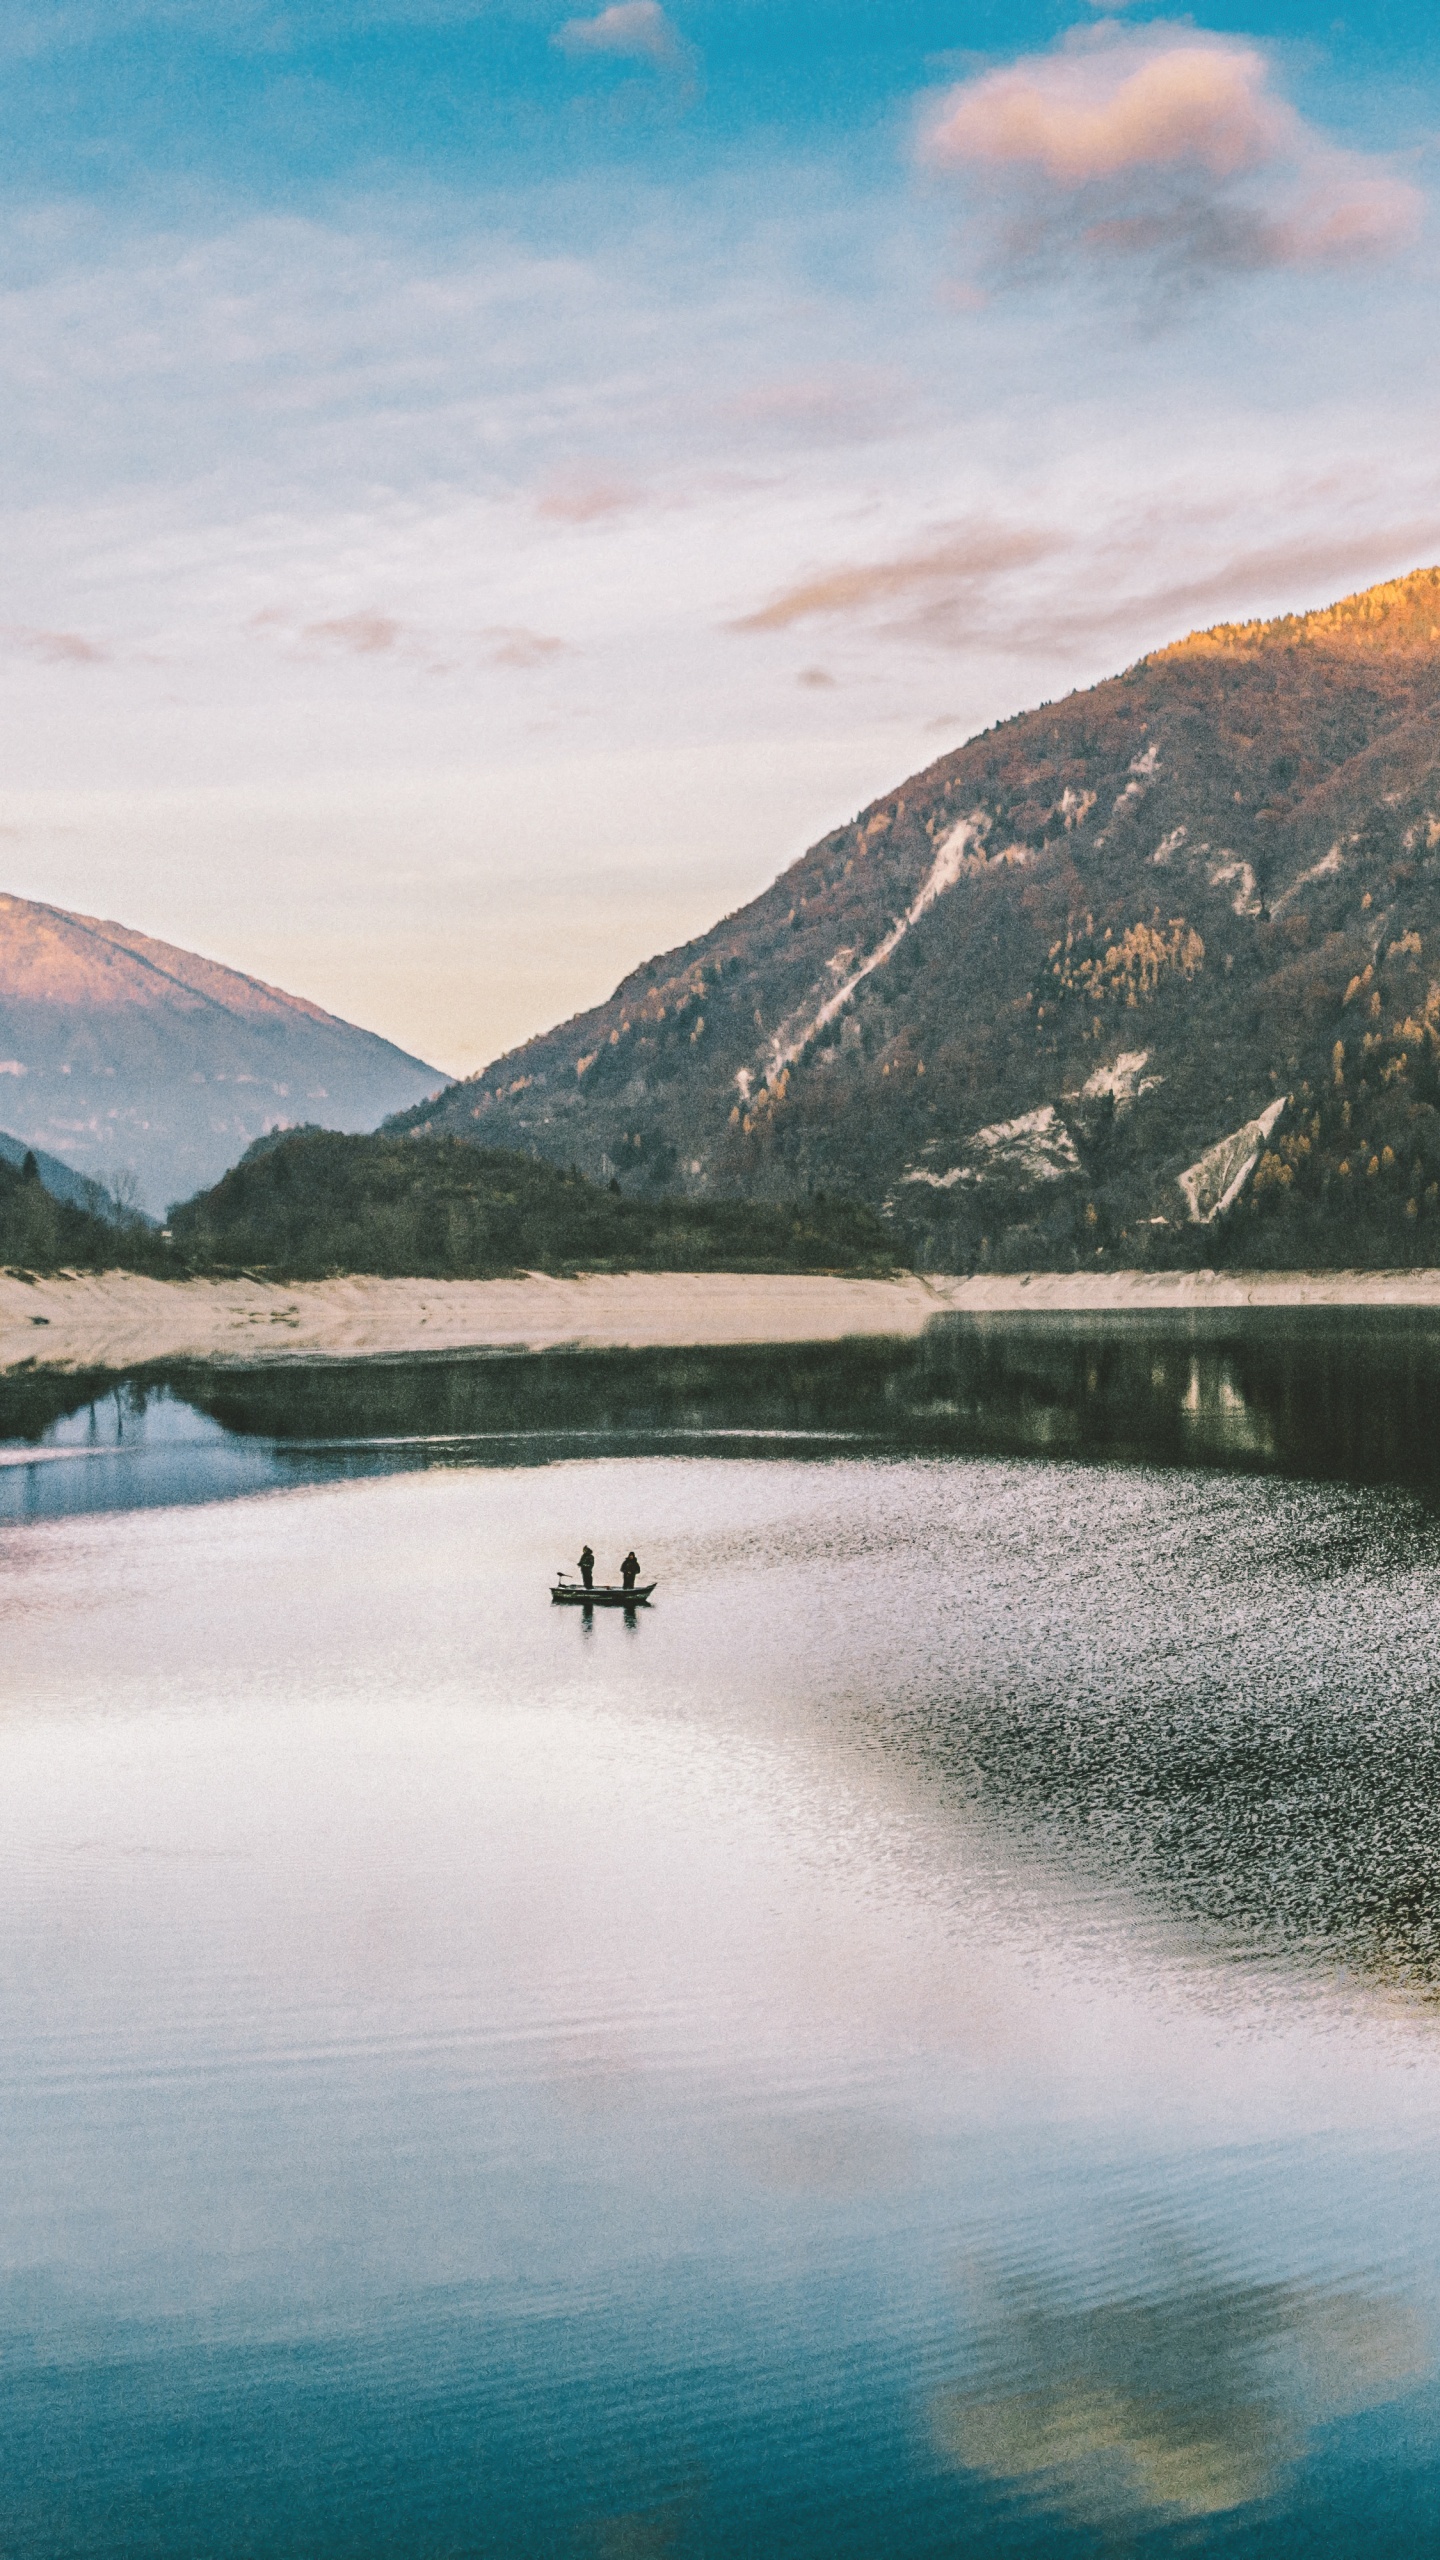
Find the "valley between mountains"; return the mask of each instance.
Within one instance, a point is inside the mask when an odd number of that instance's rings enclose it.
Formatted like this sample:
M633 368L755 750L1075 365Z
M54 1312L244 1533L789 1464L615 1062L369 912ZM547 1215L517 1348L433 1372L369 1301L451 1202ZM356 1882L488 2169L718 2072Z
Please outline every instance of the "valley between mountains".
M813 1190L848 1193L880 1210L922 1267L1008 1269L1186 1262L1390 1264L1440 1260L1440 570L1430 568L1317 613L1197 633L1106 683L1011 720L945 756L821 840L748 907L632 972L608 1000L389 1124L535 1154L633 1191L782 1201Z

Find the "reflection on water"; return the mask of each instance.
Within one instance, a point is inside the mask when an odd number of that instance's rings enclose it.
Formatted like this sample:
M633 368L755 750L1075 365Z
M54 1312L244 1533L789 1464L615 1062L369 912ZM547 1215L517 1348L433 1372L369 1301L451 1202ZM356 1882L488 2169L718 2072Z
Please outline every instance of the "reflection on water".
M1426 1313L1315 1310L1178 1317L938 1319L917 1341L660 1353L555 1354L423 1367L375 1364L174 1383L230 1429L282 1440L472 1434L563 1444L579 1433L593 1442L657 1446L687 1435L778 1433L875 1445L1243 1467L1363 1481L1440 1483L1440 1327Z
M1430 1497L1431 1352L1424 1328L1320 1324L1299 1335L1026 1324L825 1353L517 1361L24 1387L0 1470L0 2109L0 2399L8 2546L30 2557L561 2554L987 2555L1409 2553L1432 2540L1440 2329L1440 1518ZM659 1588L639 1623L551 1607L550 1574L589 1537L603 1559L633 1543Z
M164 1507L185 1502L205 1502L272 1488L290 1475L264 1439L230 1432L197 1405L147 1381L81 1378L43 1382L0 1380L0 1524L115 1510Z
M1130 1317L938 1318L919 1339L778 1348L514 1355L408 1362L277 1364L247 1371L173 1367L126 1379L29 1373L0 1379L0 1452L102 1446L135 1461L168 1447L272 1449L296 1476L437 1462L517 1464L587 1451L729 1442L740 1455L778 1437L826 1446L1065 1456L1308 1475L1324 1480L1440 1485L1440 1326L1425 1312L1319 1310ZM94 1500L131 1502L116 1476ZM186 1498L186 1482L174 1474L167 1499Z
M1105 2525L1159 2511L1188 2520L1219 2516L1272 2495L1316 2426L1390 2402L1427 2377L1431 2367L1430 2339L1412 2307L1402 2301L1281 2283L1220 2282L1206 2266L1178 2263L1156 2288L1074 2309L1038 2281L1011 2279L983 2333L985 2380L972 2388L941 2390L931 2405L935 2439L944 2456L989 2478L1022 2484L1042 2503L1086 2524Z

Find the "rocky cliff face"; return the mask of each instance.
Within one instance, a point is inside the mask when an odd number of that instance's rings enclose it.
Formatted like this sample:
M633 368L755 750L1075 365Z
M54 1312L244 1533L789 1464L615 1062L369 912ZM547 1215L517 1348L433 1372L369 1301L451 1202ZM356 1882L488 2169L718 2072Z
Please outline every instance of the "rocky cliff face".
M1440 570L1429 570L1311 616L1200 633L1097 688L1014 719L940 760L816 845L761 897L695 942L637 968L607 1003L499 1061L406 1122L519 1147L634 1185L769 1196L840 1185L888 1209L932 1264L1215 1258L1221 1249L1294 1260L1353 1229L1363 1259L1440 1256Z
M119 925L0 895L0 1121L15 1137L106 1183L130 1173L141 1205L152 1210L214 1181L267 1127L317 1119L338 1130L363 1130L435 1089L444 1081L419 1060L305 1002Z

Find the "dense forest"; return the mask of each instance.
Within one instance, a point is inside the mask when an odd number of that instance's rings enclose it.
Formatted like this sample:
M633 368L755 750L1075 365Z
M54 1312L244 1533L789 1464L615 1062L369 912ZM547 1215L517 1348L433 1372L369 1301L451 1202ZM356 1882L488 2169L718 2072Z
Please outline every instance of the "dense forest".
M550 1272L644 1270L880 1273L933 1258L933 1241L857 1202L816 1194L790 1205L623 1194L537 1160L445 1138L353 1137L306 1129L264 1139L215 1187L173 1210L169 1231L97 1217L49 1193L34 1170L0 1163L0 1266L32 1271L129 1268L180 1278L209 1271L262 1270L295 1280L358 1272L383 1276L486 1277L526 1269ZM1440 1061L1432 1041L1403 1018L1336 1052L1323 1085L1302 1081L1238 1203L1214 1226L1123 1226L1102 1190L1100 1214L1087 1217L1083 1186L1060 1183L1043 1233L1032 1212L1021 1236L1007 1231L1002 1183L990 1187L988 1236L972 1208L953 1222L947 1266L950 1270L1094 1267L1390 1268L1440 1263ZM1117 1177L1138 1133L1122 1121L1098 1144Z
M1352 971L1315 1037L1288 1019L1282 989L1270 1013L1274 1039L1298 1051L1283 1113L1236 1203L1212 1225L1151 1218L1146 1184L1169 1104L1164 1091L1139 1108L1119 1109L1104 1098L1074 1116L1085 1158L1070 1177L1038 1190L996 1175L947 1204L948 1225L928 1240L947 1269L1075 1268L1100 1258L1113 1267L1398 1268L1440 1264L1440 990L1414 932L1396 938Z
M529 1157L446 1138L357 1137L306 1129L264 1138L211 1190L172 1210L170 1230L99 1217L52 1195L33 1167L0 1163L0 1266L27 1271L133 1269L175 1277L253 1269L293 1280L338 1275L489 1277L522 1270L816 1272L873 1275L934 1260L935 1238L857 1202L817 1193L790 1204L624 1193ZM1212 1226L1121 1223L1127 1157L1142 1153L1133 1115L1092 1133L1093 1156L1108 1169L1109 1184L1054 1183L1047 1217L1007 1225L1004 1181L988 1184L983 1233L978 1202L958 1202L944 1265L952 1270L1096 1267L1392 1268L1440 1263L1440 1009L1376 1013L1372 985L1355 1001L1356 1036L1335 1045L1324 1080L1301 1079L1240 1200Z
M454 1138L363 1137L306 1129L259 1141L213 1189L171 1211L175 1254L191 1269L262 1269L294 1280L354 1272L386 1276L485 1277L515 1271L887 1271L899 1260L895 1239L871 1209L818 1195L790 1205L630 1197L524 1155L480 1149Z
M1253 1268L1399 1267L1440 1264L1440 990L1420 972L1417 936L1413 952L1403 943L1356 975L1340 1016L1343 1033L1292 1090L1289 1105L1240 1201L1219 1229L1191 1230L1211 1263Z

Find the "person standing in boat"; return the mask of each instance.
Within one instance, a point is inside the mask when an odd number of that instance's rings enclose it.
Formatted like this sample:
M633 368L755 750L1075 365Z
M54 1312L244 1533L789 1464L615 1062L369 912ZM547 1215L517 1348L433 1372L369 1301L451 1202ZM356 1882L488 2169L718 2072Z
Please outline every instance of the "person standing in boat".
M638 1559L632 1549L622 1562L621 1573L623 1588L628 1593L634 1589L640 1570Z
M592 1588L595 1559L592 1549L587 1542L582 1549L578 1562L578 1567L583 1585L587 1591Z

